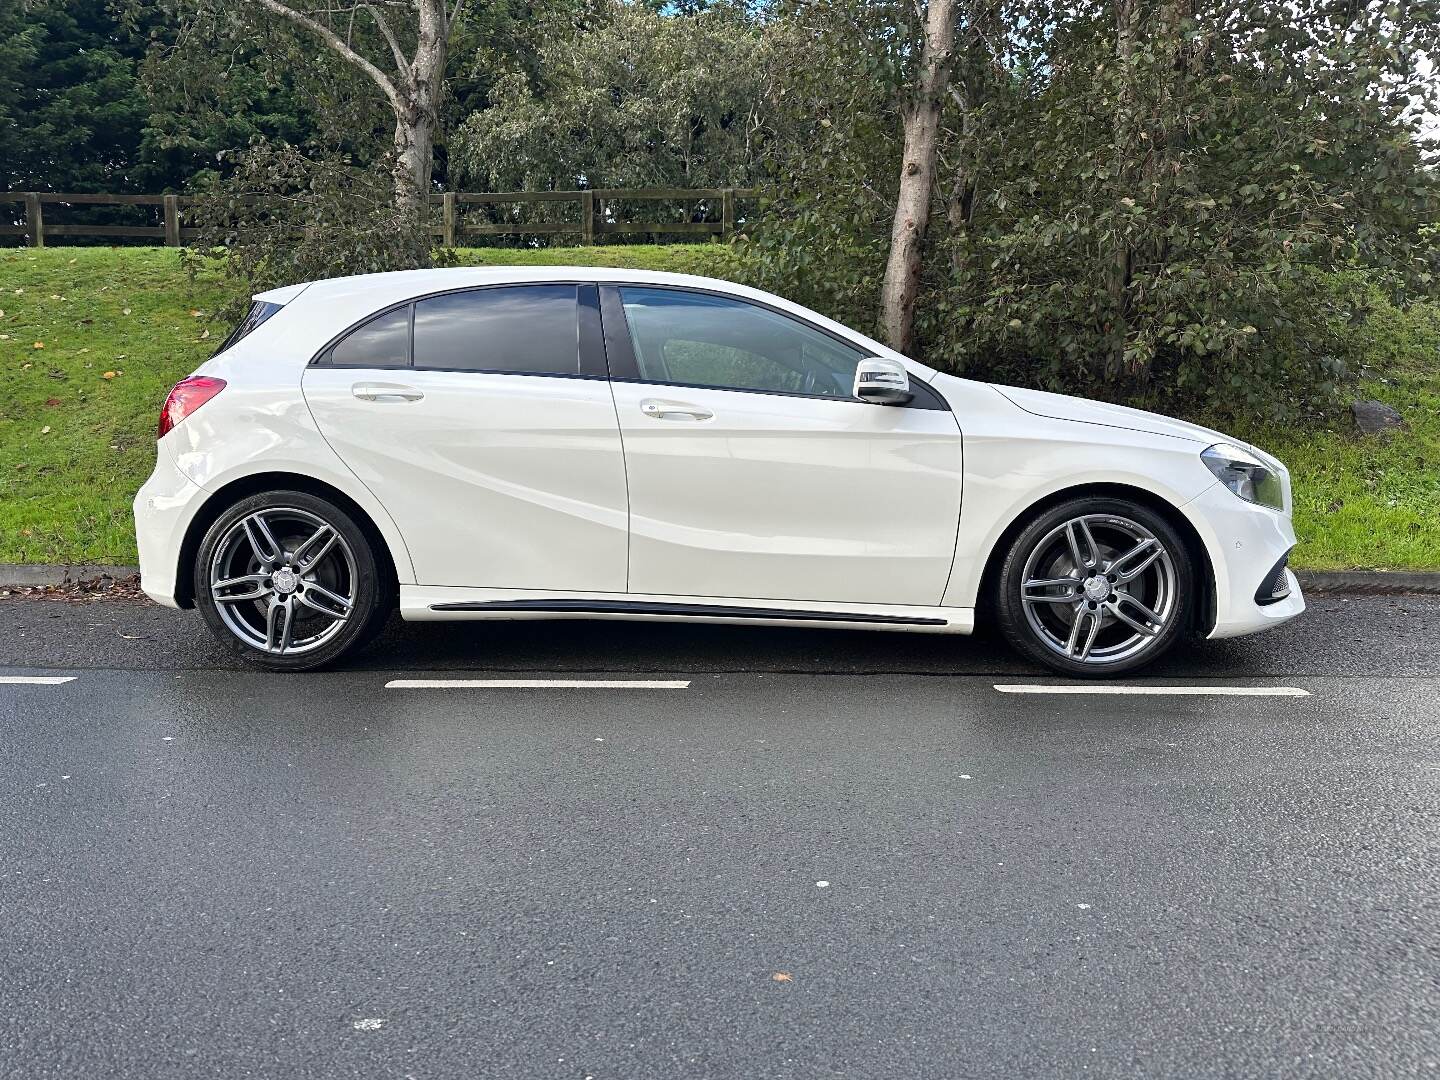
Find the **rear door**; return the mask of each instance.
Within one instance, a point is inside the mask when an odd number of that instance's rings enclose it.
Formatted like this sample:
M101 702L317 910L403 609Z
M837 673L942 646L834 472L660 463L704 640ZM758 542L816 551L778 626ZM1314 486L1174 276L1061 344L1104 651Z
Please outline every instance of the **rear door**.
M465 290L424 297L379 313L334 343L305 371L305 399L327 441L386 508L405 537L419 584L555 591L624 591L626 587L627 506L624 464L616 414L605 373L595 286L540 283Z
M631 503L630 586L631 593L927 606L941 603L955 549L961 494L961 432L941 397L916 378L909 406L882 406L853 399L853 375L865 351L791 315L739 298L697 290L645 286L602 286L605 336L626 456Z

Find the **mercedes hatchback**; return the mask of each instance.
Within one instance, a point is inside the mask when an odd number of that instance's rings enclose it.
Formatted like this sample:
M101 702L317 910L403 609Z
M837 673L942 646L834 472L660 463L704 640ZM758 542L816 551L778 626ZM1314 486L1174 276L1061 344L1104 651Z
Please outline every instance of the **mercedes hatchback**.
M719 280L626 270L509 267L414 271L318 281L263 293L216 355L172 390L161 412L156 468L134 501L144 591L161 605L198 609L219 639L259 666L287 672L319 668L364 645L397 607L403 619L635 619L969 633L979 619L993 621L1021 653L1066 675L1112 675L1140 668L1192 634L1217 638L1267 630L1305 608L1286 556L1293 545L1289 474L1274 457L1211 430L1128 408L950 377L783 298Z

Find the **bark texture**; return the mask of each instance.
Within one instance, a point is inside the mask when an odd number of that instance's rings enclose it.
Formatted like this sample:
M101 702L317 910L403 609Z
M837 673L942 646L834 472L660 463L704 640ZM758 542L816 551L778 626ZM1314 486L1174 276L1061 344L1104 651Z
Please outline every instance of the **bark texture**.
M915 303L919 290L924 241L929 222L936 169L942 110L951 72L957 19L957 0L930 0L925 14L925 33L916 85L902 112L904 146L898 195L881 298L882 326L888 345L900 352L909 354L915 347L914 330Z

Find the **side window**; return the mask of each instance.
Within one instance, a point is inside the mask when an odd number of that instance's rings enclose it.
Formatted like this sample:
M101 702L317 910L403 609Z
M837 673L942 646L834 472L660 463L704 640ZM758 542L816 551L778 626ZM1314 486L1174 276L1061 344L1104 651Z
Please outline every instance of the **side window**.
M449 294L416 301L414 324L414 361L416 368L436 368L449 370L574 375L580 372L578 341L579 316L576 285L545 285L490 288Z
M382 368L405 367L410 364L410 306L406 305L377 316L354 330L331 349L330 362L333 366Z
M791 318L744 301L679 290L621 287L621 298L632 338L640 378L647 381L846 398L852 396L855 367L865 354Z

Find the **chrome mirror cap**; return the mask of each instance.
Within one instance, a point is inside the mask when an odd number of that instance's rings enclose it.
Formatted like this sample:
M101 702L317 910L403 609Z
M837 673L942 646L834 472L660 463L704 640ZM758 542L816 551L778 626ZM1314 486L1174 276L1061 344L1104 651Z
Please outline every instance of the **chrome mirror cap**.
M899 361L877 357L861 359L856 368L853 394L856 399L877 404L896 405L908 403L913 397L906 368Z

